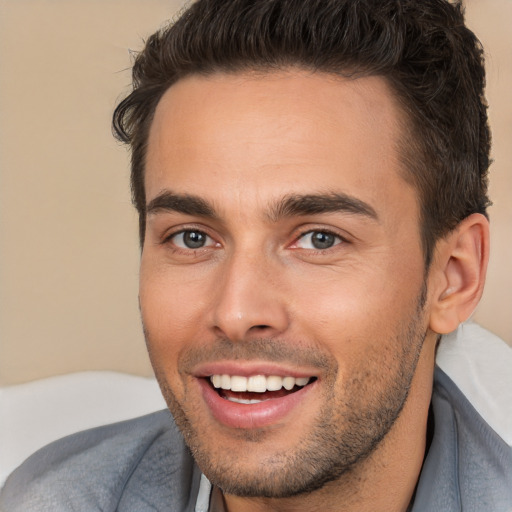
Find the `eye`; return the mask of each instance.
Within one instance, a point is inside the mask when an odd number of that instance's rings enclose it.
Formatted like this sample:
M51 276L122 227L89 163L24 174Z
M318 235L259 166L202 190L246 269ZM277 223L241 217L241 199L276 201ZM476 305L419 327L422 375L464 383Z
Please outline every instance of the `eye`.
M296 245L298 248L307 249L321 250L325 250L337 245L343 241L340 237L332 233L325 231L310 231L305 233L297 240Z
M184 249L190 249L192 250L210 246L215 245L214 240L209 236L203 232L195 230L184 230L173 235L168 239L171 241L178 247Z

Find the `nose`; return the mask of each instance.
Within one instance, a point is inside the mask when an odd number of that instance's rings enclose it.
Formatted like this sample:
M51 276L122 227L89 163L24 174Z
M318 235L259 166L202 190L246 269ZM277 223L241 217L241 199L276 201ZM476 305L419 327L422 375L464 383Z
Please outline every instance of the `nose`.
M276 337L288 328L289 318L284 298L282 283L282 270L277 262L273 262L261 256L242 254L236 254L224 262L215 293L213 312L213 328L218 336L225 337L234 342L239 342L261 337Z

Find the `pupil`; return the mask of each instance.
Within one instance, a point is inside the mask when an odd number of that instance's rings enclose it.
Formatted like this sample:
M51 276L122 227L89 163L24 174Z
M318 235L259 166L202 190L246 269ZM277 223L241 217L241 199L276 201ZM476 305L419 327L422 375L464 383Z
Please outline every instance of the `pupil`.
M328 233L322 232L314 232L312 238L312 242L313 246L317 249L325 249L329 248L333 246L335 240L334 235Z
M184 233L183 237L185 245L189 248L194 249L200 248L204 246L205 240L206 238L204 234L199 232L191 231Z

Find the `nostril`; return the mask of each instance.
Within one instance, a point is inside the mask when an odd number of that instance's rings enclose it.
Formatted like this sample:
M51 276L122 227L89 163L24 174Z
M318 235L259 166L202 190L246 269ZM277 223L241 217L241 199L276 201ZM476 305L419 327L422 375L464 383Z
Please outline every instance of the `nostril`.
M270 326L266 325L255 325L257 326L253 326L252 329L257 330L262 330L270 328Z

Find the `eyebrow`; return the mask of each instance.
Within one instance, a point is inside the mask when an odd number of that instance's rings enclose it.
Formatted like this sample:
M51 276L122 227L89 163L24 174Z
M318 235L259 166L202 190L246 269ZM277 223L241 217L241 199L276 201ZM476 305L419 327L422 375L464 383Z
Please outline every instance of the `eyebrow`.
M213 207L205 200L197 196L186 194L179 194L168 191L164 191L149 202L146 207L146 214L153 214L165 211L172 211L184 214L212 218L216 218L217 216Z
M325 194L292 195L286 196L275 203L271 208L268 214L269 218L274 222L284 217L301 216L330 213L342 212L364 216L374 220L378 220L378 215L374 208L366 202L352 196L342 193L329 193Z
M302 195L298 194L288 195L272 203L266 215L272 222L276 222L280 219L289 217L341 212L363 216L371 219L378 220L378 214L371 205L355 197L342 193L320 193ZM146 211L148 215L167 211L209 218L219 218L214 208L209 202L200 197L193 195L175 193L166 189L147 204Z

